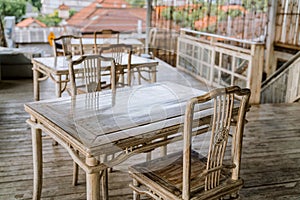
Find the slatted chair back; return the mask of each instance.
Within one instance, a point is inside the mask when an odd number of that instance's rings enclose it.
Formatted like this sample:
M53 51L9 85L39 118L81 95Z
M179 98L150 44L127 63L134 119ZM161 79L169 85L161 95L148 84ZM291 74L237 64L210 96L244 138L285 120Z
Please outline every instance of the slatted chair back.
M120 32L115 30L109 29L105 29L100 31L95 31L93 35L94 37L94 52L95 54L99 53L99 45L102 46L107 46L111 44L119 44L119 42ZM96 40L100 38L101 39L103 39L103 42L101 44ZM111 41L114 40L116 41Z
M53 45L54 56L58 56L60 55L65 56L72 55L70 56L77 55L83 55L83 50L82 39L80 36L68 35L63 35L59 37L54 39L53 40ZM79 44L78 47L79 45L78 49L74 48L76 47L72 45L72 42L75 42Z
M238 178L242 146L242 137L246 111L247 111L249 98L250 94L250 90L244 88L243 90L236 86L232 86L232 87L216 89L206 94L206 95L191 99L186 108L184 131L184 144L183 167L183 188L182 199L190 199L191 169L192 139L194 117L195 117L194 109L197 104L202 104L212 100L213 106L213 114L210 127L210 141L206 164L206 169L199 174L199 176L205 176L204 190L207 191L215 188L220 185L221 172L224 168L223 161L233 121L234 105L237 97L241 98L236 121L234 124L236 129L233 133L233 140L232 144L234 149L233 155L233 172L232 179L237 180Z
M105 47L101 47L99 51L99 54L103 56L108 56L114 58L116 66L116 80L119 84L124 85L131 85L131 65L132 49L132 45L122 44L112 44L110 45ZM127 83L124 82L124 74L127 73ZM125 68L124 66L126 63L127 67Z
M102 90L103 89L109 87L114 90L115 88L115 63L113 58L103 57L100 55L84 55L79 58L79 59L72 61L70 61L69 65L69 69L71 89L71 95L73 96L79 93L88 93ZM102 85L101 76L101 71L106 69L104 68L109 68L111 72L113 75L111 76L110 83L105 85ZM77 65L81 65L77 68L82 68L83 70L83 89L82 87L77 85L75 78L75 69Z

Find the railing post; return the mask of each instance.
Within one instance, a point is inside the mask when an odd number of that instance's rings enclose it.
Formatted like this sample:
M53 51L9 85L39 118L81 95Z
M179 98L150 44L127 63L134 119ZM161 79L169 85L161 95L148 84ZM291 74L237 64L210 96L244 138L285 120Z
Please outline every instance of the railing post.
M249 87L251 91L250 104L258 104L260 103L260 99L261 85L263 71L264 51L264 45L262 44L252 44L251 47L251 52L252 60L251 65L249 71L251 69L249 79L250 77L249 83Z

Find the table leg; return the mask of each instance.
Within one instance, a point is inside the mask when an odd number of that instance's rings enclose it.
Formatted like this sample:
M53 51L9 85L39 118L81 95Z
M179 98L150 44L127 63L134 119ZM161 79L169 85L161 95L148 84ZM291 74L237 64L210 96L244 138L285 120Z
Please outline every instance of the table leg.
M61 97L62 85L61 79L61 75L59 75L57 76L58 80L56 80L56 97L59 97L57 98Z
M33 82L34 92L33 90L34 94L34 99L35 101L39 101L40 99L39 83L39 79L38 81L40 75L39 71L34 67L36 66L33 66Z
M33 127L31 128L32 134L32 140L33 160L33 169L34 173L33 186L33 200L38 200L41 198L42 184L42 175L43 171L42 167L43 163L42 154L42 136L41 138L42 133L41 129L38 129Z
M151 70L152 71L151 74L152 74L151 77L151 83L155 83L156 81L156 71L157 69L156 68L158 67L154 66L153 66Z
M167 145L161 147L161 152L160 153L162 157L167 155ZM167 140L167 137L162 138L165 140Z
M95 172L90 174L88 173L86 173L86 186L87 200L100 200L100 176L99 172ZM86 164L90 166L96 166L98 163L97 159L93 157L87 157L86 160Z

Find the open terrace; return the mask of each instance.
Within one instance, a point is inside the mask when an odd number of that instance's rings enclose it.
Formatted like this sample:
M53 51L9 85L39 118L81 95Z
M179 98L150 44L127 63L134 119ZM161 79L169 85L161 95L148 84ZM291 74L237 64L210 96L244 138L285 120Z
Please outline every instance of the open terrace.
M300 107L298 102L288 104L267 104L253 105L247 115L248 122L245 127L242 158L241 175L245 182L241 192L241 199L252 200L263 199L267 200L282 199L299 199L300 195ZM31 133L29 125L24 121L30 117L24 110L24 103L33 101L33 85L30 79L22 80L0 80L0 188L0 199L32 199L33 181ZM42 199L47 200L86 199L85 173L80 169L79 186L72 186L72 161L69 155L60 145L52 146L52 140L46 137L43 140L43 153L44 163ZM115 167L109 175L109 199L132 199L132 192L128 185L131 181L127 171L129 165L145 160L145 154L132 157L125 162ZM207 86L190 76L160 61L158 68L157 81L171 81L205 90L210 90ZM47 79L41 86L41 99L54 98L54 88ZM171 144L168 149L172 151L176 150L177 144Z

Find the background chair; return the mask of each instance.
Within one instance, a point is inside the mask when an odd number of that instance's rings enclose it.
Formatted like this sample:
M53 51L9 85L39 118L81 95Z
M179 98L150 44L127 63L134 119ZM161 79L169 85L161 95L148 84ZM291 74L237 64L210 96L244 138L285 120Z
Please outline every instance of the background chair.
M148 40L144 41L148 43L148 47L147 49L145 48L141 50L138 51L138 55L144 58L151 59L155 59L156 49L155 47L156 43L155 44L156 40L157 28L151 28L147 39ZM138 78L138 82L140 85L142 80L148 81L150 80L151 70L149 67L145 66L146 67L138 68L137 69Z
M148 40L144 42L146 43L147 41L148 45L148 49L144 48L145 49L140 50L139 55L142 57L150 59L154 59L155 56L153 51L155 51L156 40L157 28L151 28L149 32L149 34L147 39Z
M53 45L54 56L66 56L71 55L69 56L78 55L83 55L83 50L82 39L80 36L68 35L63 35L59 37L54 39L53 40ZM73 46L72 43L76 43L77 44ZM77 48L73 47L75 46L79 46Z
M83 55L78 60L70 61L69 65L70 85L70 92L72 96L79 94L92 92L99 91L106 88L110 88L115 89L115 62L113 58L105 57L98 55ZM83 70L83 80L80 81L84 83L80 85L77 84L78 80L76 82L75 69L75 65L80 65ZM107 85L105 81L101 81L101 73L105 68L110 69L112 76L110 77L110 81Z
M248 108L248 104L250 93L250 89L241 89L236 86L226 88L218 89L213 90L205 95L193 98L189 101L186 107L183 136L184 140L183 147L183 151L178 152L153 160L140 164L129 167L129 174L133 178L133 182L130 186L134 191L134 199L139 199L139 194L146 194L151 197L157 199L186 199L219 199L225 197L238 198L238 192L243 185L243 180L239 177L241 156L243 131L246 111ZM199 152L195 150L199 143L191 141L193 136L206 130L210 138L209 147L205 153L203 150ZM210 103L213 105L213 112L210 125L204 126L197 118L201 112L201 106ZM237 112L237 116L236 123L232 123L233 119L233 114ZM234 99L237 95L242 99L238 102ZM231 152L225 149L231 143ZM233 104L239 103L238 110Z
M123 44L112 44L110 45L105 47L101 47L99 50L99 54L106 57L106 56L114 58L116 67L116 81L117 85L125 86L126 85L130 86L131 84L131 63L132 51L132 47L131 45ZM124 78L124 74L126 73L127 75L127 81L125 84ZM126 65L126 67L123 66Z
M69 65L70 85L70 91L71 97L78 94L89 93L99 91L106 88L111 88L114 92L116 88L115 85L115 63L113 58L103 57L100 55L85 55L74 61L70 61ZM109 84L103 84L103 81L101 81L101 72L106 68L110 69L112 75ZM76 82L75 67L80 64L83 69L83 84L77 84L78 80ZM74 161L73 168L73 185L77 185L78 179L78 166ZM105 171L103 177L105 179L107 179L107 171ZM104 180L104 184L106 184L108 180Z
M94 53L97 54L99 49L99 46L107 46L111 44L119 44L119 39L120 33L121 32L110 29L106 29L99 31L95 31L93 35L94 37ZM97 42L97 39L101 39L103 40L102 43Z

